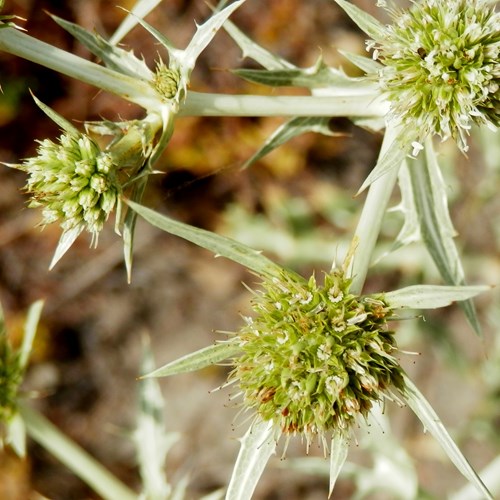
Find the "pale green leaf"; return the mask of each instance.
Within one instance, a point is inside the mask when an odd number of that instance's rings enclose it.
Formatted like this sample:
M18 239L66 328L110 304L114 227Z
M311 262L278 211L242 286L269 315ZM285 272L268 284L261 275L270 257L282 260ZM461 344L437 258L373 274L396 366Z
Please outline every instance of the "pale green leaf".
M452 462L468 481L475 485L476 489L483 494L486 499L493 500L493 497L475 471L460 450L435 412L430 404L420 392L410 379L405 374L405 388L402 394L406 402L423 424L425 429L436 439Z
M138 24L138 19L142 19L152 11L155 7L161 3L161 0L137 0L131 10L111 37L110 42L111 44L116 45Z
M279 57L256 43L240 30L230 21L226 21L223 26L226 31L233 39L241 49L244 58L247 57L253 59L265 68L269 70L297 69L297 67L284 59Z
M51 262L48 270L52 270L57 263L64 255L69 249L76 240L83 230L83 226L76 226L71 229L64 231L63 232L59 240L58 245L55 251Z
M334 135L329 128L330 117L295 117L283 124L269 137L261 148L248 160L244 164L242 168L246 168L286 142L297 136L307 132L313 132L331 136Z
M393 169L399 169L409 152L409 143L406 137L400 133L390 137L390 139L387 139L387 133L384 137L383 148L375 166L363 183L356 195L358 195L372 184L376 180L380 178Z
M39 108L53 121L63 130L69 134L74 135L81 135L77 128L73 126L70 122L46 105L41 101L33 94L32 95L33 99Z
M393 308L433 309L447 306L457 301L467 300L492 288L488 286L450 286L428 285L415 285L386 293L385 298Z
M218 235L210 231L203 230L175 220L131 201L126 201L128 205L152 225L161 229L166 232L183 238L201 247L208 249L218 256L222 256L234 261L262 276L278 276L281 272L282 268L257 251L229 238Z
M78 25L67 21L56 16L52 15L53 20L62 27L83 44L93 54L103 61L106 66L114 70L126 75L143 80L150 80L152 75L151 71L143 60L136 57L132 52L122 49L107 41L96 33L91 33Z
M394 210L399 210L403 213L404 221L403 225L397 237L392 249L393 250L419 240L420 238L420 227L418 215L415 209L414 199L411 182L409 175L407 162L405 160L399 173L398 181L401 194L401 203Z
M173 433L166 433L164 417L164 400L157 379L152 379L141 380L138 385L139 395L139 406L137 414L137 424L133 434L133 438L136 446L139 469L142 481L142 496L147 499L168 498L171 492L171 487L168 483L165 472L165 463L169 449L178 439L178 435ZM154 361L151 352L148 338L144 334L143 339L143 359L141 372L149 372L155 369Z
M20 414L16 412L5 424L5 439L4 437L5 444L9 445L19 458L24 458L26 455L26 430L24 422ZM0 435L0 445L2 445L2 438Z
M465 285L464 273L460 257L453 238L455 234L450 218L447 203L447 197L445 185L442 178L434 149L431 140L427 140L425 147L425 155L420 155L408 164L416 212L419 220L421 237L439 272L445 282L449 285ZM481 328L476 313L473 301L466 301L461 306L464 311L469 322L476 333L480 334Z
M252 424L241 441L241 445L237 460L231 477L226 496L226 500L250 500L268 461L275 452L276 446L276 432L271 421L265 422L259 419L255 419Z
M480 471L480 476L496 499L500 497L500 455L495 458L485 467ZM454 494L450 495L449 500L483 500L483 496L473 485L469 483Z
M330 458L330 467L329 490L329 497L332 495L337 479L345 463L348 454L349 442L346 437L340 434L334 434L331 441Z
M348 60L357 67L365 72L365 73L370 74L377 73L384 66L370 57L362 56L358 54L340 50L338 51Z
M385 29L383 24L381 23L368 13L357 7L353 4L345 0L334 0L347 14L363 32L367 34L371 38L376 41L384 41Z
M38 300L31 305L28 311L24 327L24 333L21 346L19 350L19 366L21 370L25 370L31 353L33 343L44 302L42 300Z
M270 86L287 86L304 87L310 89L337 86L351 86L358 83L359 79L349 77L341 71L327 66L320 57L312 67L306 68L284 68L272 70L267 69L263 70L245 69L234 70L233 73L249 81Z
M243 4L246 0L237 0L219 12L215 14L203 24L197 27L197 31L189 43L182 55L182 62L181 67L185 70L189 70L189 74L194 67L196 60L200 54L212 40L215 35L233 12Z
M160 377L165 377L195 371L216 364L234 356L239 353L241 349L237 344L229 342L225 342L209 346L183 356L149 373L144 374L141 378Z
M137 220L137 212L133 210L127 210L123 224L122 231L122 238L124 247L124 257L127 274L127 279L130 284L131 279L133 260L133 254L134 242L135 228ZM134 202L141 202L144 194L147 183L147 175L135 181L132 192L131 197ZM117 222L119 222L118 215L117 213Z

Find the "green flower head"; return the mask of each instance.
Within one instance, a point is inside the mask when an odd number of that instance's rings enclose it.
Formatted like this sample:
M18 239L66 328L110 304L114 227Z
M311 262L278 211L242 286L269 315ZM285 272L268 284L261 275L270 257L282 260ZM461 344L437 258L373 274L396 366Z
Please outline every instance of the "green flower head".
M304 434L309 442L316 436L323 437L325 432L332 431L346 434L358 416L366 416L374 403L384 398L391 386L403 389L402 369L394 356L396 349L394 333L387 328L387 321L393 312L381 295L361 297L349 293L350 280L345 278L341 270L326 275L322 286L317 285L314 275L307 283L283 272L281 277L264 281L264 291L255 295L253 302L254 318L246 318L246 324L237 335L243 354L234 360L235 367L230 376L230 381L238 382L244 399L244 406L255 409L263 420L273 421L284 434Z
M466 139L472 124L486 124L494 129L500 122L500 16L488 0L423 0L414 2L410 9L402 12L392 8L388 9L394 20L393 24L385 27L384 36L375 42L370 42L368 47L375 50L373 54L384 66L377 75L381 87L391 104L391 114L408 129L416 131L420 140L429 134L437 134L444 140L451 137L457 141L459 148L465 153L467 149Z
M156 91L161 97L163 99L168 101L176 96L179 88L180 74L178 70L168 68L161 60L157 65L151 84Z
M80 231L85 229L92 234L95 241L110 213L116 205L121 189L116 176L116 168L109 153L103 152L95 142L85 134L65 132L61 135L57 144L48 139L39 142L38 155L25 160L20 168L29 174L26 189L32 196L30 207L43 207L43 225L59 221L63 231Z

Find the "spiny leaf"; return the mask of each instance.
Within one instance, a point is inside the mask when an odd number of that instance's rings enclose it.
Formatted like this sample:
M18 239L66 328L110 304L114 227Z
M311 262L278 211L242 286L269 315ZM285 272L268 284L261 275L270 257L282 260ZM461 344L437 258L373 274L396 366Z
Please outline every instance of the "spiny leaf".
M152 11L162 0L137 0L131 10L111 37L109 42L113 45L117 45L138 23L138 19L142 19Z
M345 0L334 0L356 24L359 28L371 38L376 41L381 41L384 36L384 26L371 15L349 2Z
M425 155L419 155L415 160L408 164L416 212L419 220L421 237L444 281L450 285L465 285L464 273L459 254L453 239L455 232L451 223L447 203L446 189L440 171L435 152L432 146L432 142L427 140L425 150ZM469 300L460 304L471 326L478 335L482 333L473 302Z
M275 431L271 421L267 422L256 419L250 427L245 435L241 440L241 447L233 471L226 496L226 500L250 500L257 484L270 457L275 453L276 445Z
M331 118L325 117L295 117L283 124L269 137L261 148L248 160L244 164L242 168L246 168L286 142L295 137L307 132L312 132L321 133L325 135L333 136L334 134L329 128L328 124Z
M490 286L449 286L427 285L416 285L385 293L385 298L393 308L431 309L443 307L447 306L457 301L463 301L474 297L480 293L490 290Z
M429 431L441 446L449 458L461 473L489 500L493 500L493 497L453 440L447 430L430 404L420 392L410 379L405 374L405 389L402 394L407 404L421 421L427 431Z
M217 255L225 257L244 266L248 269L262 276L279 276L282 268L257 251L232 239L201 229L174 220L145 207L131 201L125 201L129 206L151 224L167 232L181 237L213 252Z
M348 454L349 442L345 437L340 434L336 434L332 437L330 453L330 467L329 490L329 496L331 496L337 479L345 463Z
M233 73L249 81L270 86L292 86L309 88L311 89L338 86L345 87L351 85L355 82L359 85L359 79L349 77L339 70L327 66L320 57L316 63L311 67L307 68L290 68L270 70L266 69L262 70L244 69L234 70Z
M150 80L152 73L144 61L138 58L131 52L122 49L107 41L97 34L89 32L80 26L62 19L57 16L52 15L53 20L62 27L78 40L96 56L101 59L107 67L126 75L144 80Z
M230 21L226 21L223 26L226 31L233 39L235 41L242 51L243 57L248 57L254 60L260 64L266 69L271 70L297 69L297 67L284 59L279 57L256 43L240 30Z
M381 151L379 157L375 166L363 183L356 195L358 195L372 184L376 180L380 178L392 169L399 169L408 154L409 148L407 138L400 134L396 134L394 139L389 142L385 140L387 136L385 136Z
M353 53L341 50L338 51L348 60L357 67L365 72L365 73L370 74L377 73L383 66L383 65L369 57L362 56L358 54Z
M239 353L241 349L237 345L229 342L225 342L209 346L188 354L169 363L157 369L150 373L145 374L140 378L163 377L170 376L195 371L210 366L225 360Z

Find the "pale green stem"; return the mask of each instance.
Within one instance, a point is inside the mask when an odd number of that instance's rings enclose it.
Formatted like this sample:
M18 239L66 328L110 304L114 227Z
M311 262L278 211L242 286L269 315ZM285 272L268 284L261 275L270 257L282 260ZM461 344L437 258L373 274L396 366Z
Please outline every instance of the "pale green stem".
M1 28L0 33L0 49L9 53L31 61L81 81L97 87L135 103L147 109L156 109L159 104L159 98L152 87L146 81L131 77L91 62L34 38L13 28Z
M189 92L180 110L180 115L189 116L335 116L384 116L387 112L387 103L375 93L356 95L324 96L283 96L271 95L267 96L253 95L236 95Z
M348 276L352 277L351 292L357 294L361 293L372 258L373 252L380 232L381 224L387 208L388 203L398 176L399 168L397 167L390 170L381 177L375 180L370 186L354 236L353 241L356 246L348 272ZM380 160L398 135L397 129L388 123L379 155Z
M21 403L19 410L25 424L28 434L45 449L52 454L84 481L102 497L107 500L137 500L138 495L121 482L86 452L67 437L41 414Z

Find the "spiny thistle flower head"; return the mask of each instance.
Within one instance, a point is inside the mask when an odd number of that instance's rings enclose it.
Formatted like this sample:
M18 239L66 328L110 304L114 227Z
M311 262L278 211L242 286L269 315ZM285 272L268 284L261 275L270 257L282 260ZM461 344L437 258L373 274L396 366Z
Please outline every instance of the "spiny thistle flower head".
M26 159L20 167L29 174L26 189L32 196L30 207L43 207L43 225L59 221L63 230L86 229L96 239L110 213L116 205L121 189L116 176L116 168L109 153L100 150L99 146L86 134L63 132L57 144L48 139L39 142L37 156Z
M438 134L443 140L452 137L463 152L467 151L466 139L472 124L486 124L493 128L500 124L500 14L495 11L489 0L423 0L414 2L409 10L401 12L389 9L394 21L392 25L386 26L384 36L376 42L369 42L369 48L374 48L374 58L378 58L385 67L378 73L378 79L391 104L392 114L408 128L417 132L420 140L429 134Z
M350 280L344 277L343 271L338 270L325 275L323 286L318 285L314 276L303 282L284 271L280 277L266 280L262 293L256 293L252 303L256 318L245 318L246 324L237 335L241 345L242 355L234 360L235 367L228 380L238 383L243 395L245 407L254 409L263 420L273 421L284 434L304 433L308 442L316 436L323 438L326 432L333 431L346 434L358 416L366 416L374 403L384 398L384 393L392 386L403 389L402 369L394 356L396 345L393 332L388 329L387 322L393 312L382 296L362 297L349 293Z
M158 94L165 100L173 99L177 94L179 88L180 76L179 70L171 69L161 61L157 65L151 84Z

